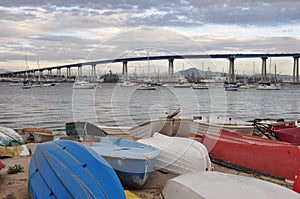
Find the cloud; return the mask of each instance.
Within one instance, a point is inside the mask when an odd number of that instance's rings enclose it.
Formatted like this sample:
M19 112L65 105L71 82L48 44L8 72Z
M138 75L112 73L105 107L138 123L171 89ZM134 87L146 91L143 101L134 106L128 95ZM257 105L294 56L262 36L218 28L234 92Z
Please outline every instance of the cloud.
M280 1L276 0L253 1L247 0L218 0L214 1L206 0L171 0L161 1L155 0L151 1L143 0L138 1L126 0L81 1L77 0L69 1L64 0L44 1L37 0L29 1L4 0L0 2L0 41L2 45L0 49L0 66L5 66L9 63L24 60L24 55L28 54L32 60L43 60L49 63L59 63L63 64L83 60L93 60L117 58L121 56L142 54L135 49L147 48L156 49L154 53L200 54L211 53L262 52L298 52L300 30L299 25L299 16L300 2L295 0Z

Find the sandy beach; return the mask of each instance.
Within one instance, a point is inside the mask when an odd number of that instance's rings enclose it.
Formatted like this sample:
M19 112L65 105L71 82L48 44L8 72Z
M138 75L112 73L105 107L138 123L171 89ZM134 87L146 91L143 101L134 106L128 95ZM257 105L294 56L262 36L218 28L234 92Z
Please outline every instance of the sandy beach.
M28 169L31 157L17 157L15 158L2 158L1 161L5 164L5 168L0 171L0 193L1 199L25 199L29 198L28 187ZM168 179L172 178L176 176L176 174L164 173L155 170L150 176L148 180L143 189L135 190L130 190L138 196L143 199L159 199L159 195ZM214 170L222 172L235 174L240 175L250 176L262 179L276 183L291 189L293 184L289 184L282 181L262 176L255 176L251 174L244 173L236 170L227 168L216 164L214 164ZM24 171L16 174L7 174L8 166L13 166L18 163L24 167ZM28 148L34 153L37 144L27 144Z

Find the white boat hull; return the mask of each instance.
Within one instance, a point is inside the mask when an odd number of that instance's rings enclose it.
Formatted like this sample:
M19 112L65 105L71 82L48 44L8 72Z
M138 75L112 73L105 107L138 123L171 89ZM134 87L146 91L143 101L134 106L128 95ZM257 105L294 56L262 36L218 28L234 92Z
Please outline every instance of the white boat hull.
M191 127L191 133L193 134L202 136L203 134L210 133L219 133L220 130L223 129L233 132L238 132L248 134L253 134L254 130L252 123L238 120L236 120L229 118L210 116L205 116L198 119L195 119Z
M209 157L208 152L205 146L199 142L188 138L176 137L170 137L159 133L155 133L152 137L138 140L138 142L155 147L156 148L160 149L160 154L157 158L154 167L154 169L158 170L162 170L173 173L177 174L181 174L186 173L193 171L211 171L212 165Z
M161 198L168 199L180 199L184 198L193 199L213 199L220 198L241 199L265 198L280 199L285 198L294 199L299 198L299 194L285 187L269 182L255 178L224 173L218 172L191 172L174 178L169 180L166 184L161 194Z

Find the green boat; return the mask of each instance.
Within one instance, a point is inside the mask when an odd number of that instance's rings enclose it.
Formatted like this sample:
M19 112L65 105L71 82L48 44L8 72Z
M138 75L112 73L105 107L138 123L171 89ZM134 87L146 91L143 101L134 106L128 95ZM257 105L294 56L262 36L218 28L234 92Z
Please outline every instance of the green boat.
M98 136L103 137L107 135L107 133L102 129L98 126L89 122L83 121L78 121L76 122L67 122L66 125L66 134L69 136Z

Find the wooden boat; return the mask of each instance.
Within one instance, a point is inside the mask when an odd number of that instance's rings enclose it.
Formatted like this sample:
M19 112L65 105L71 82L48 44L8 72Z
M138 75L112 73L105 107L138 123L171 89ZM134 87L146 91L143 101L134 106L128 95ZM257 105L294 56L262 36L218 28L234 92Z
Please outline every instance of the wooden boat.
M184 198L193 199L214 199L219 198L242 199L265 198L280 199L285 198L294 199L299 198L299 194L285 187L266 181L250 177L230 174L218 172L189 172L191 173L184 174L168 180L161 194L161 198L166 199L180 199Z
M94 142L91 147L94 151L103 157L114 169L118 175L121 181L123 186L136 188L140 188L144 185L153 169L156 159L160 152L160 150L151 146L136 142L127 140L123 140L115 138L103 137L99 142Z
M194 117L194 119L189 136L190 137L197 137L201 138L204 134L211 133L217 133L222 129L224 129L233 132L239 132L247 134L253 134L254 130L253 123L249 122L246 122L226 117L221 117L212 115L209 115L205 116L198 116Z
M282 180L288 180L293 181L295 176L300 168L300 153L299 146L292 145L290 143L267 139L235 132L230 132L222 129L219 134L204 134L203 136L202 143L207 147L210 156L212 160L223 165L247 172L263 175Z
M168 114L166 117L159 119L154 119L146 121L131 127L119 127L99 126L108 134L114 134L112 135L120 134L124 134L129 135L135 138L144 138L151 137L156 132L166 135L171 136L184 137L188 137L193 122L193 118L178 118L174 117L176 116L180 113L180 109L176 109L173 113Z
M53 141L55 136L52 130L37 128L25 128L17 131L19 135L21 135L23 139L26 143L40 143L49 141Z
M66 134L69 136L82 136L87 135L94 136L98 136L103 137L101 136L106 136L106 132L103 129L96 125L92 123L85 121L71 121L73 122L68 122L65 124L66 128Z
M80 143L63 140L56 140L56 141L41 143L37 147L30 163L28 176L29 175L28 185L31 198L107 198L118 198L125 199L123 188L115 172L103 158L90 149Z
M154 133L153 137L138 140L138 142L145 144L150 145L156 148L160 149L160 153L156 160L154 167L155 170L161 170L177 174L181 174L186 173L193 171L207 171L211 170L212 166L211 161L210 161L206 147L202 144L194 140L188 138L176 137L171 137L158 133Z

